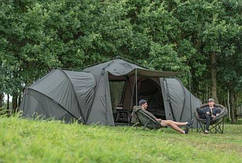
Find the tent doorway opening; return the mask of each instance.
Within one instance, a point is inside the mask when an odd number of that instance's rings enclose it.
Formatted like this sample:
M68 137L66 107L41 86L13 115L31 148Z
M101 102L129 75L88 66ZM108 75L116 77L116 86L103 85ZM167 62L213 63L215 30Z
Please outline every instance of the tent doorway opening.
M136 83L134 79L125 78L113 80L112 76L109 76L109 82L111 101L114 121L115 125L129 125L131 120L131 116L132 110L134 105L136 105ZM159 79L145 79L139 78L137 82L137 94L138 100L143 99L147 100L149 105L148 110L149 111L157 117L157 118L166 119L164 106L161 88L160 85Z
M152 113L156 117L164 120L166 119L165 112L164 103L161 88L159 79L142 79L144 80L140 80L137 85L138 89L137 91L138 101L141 99L143 99L147 100L148 104L148 108L147 110ZM134 99L134 105L136 102L136 96L135 94L133 101Z
M109 80L110 92L112 108L113 116L114 121L115 125L127 125L130 123L131 115L132 110L129 107L125 106L124 105L124 99L126 94L127 94L126 90L127 84L128 82L124 80Z

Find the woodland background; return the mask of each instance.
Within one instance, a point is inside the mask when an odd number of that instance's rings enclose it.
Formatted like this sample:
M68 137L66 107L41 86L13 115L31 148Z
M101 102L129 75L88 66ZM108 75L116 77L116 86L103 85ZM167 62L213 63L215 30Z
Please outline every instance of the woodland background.
M163 71L174 71L181 72L179 77L191 92L205 102L211 96L230 110L230 120L234 123L238 120L237 111L242 102L242 51L241 47L242 31L242 0L118 0L2 0L0 4L0 107L15 111L20 103L24 88L54 68L60 68L80 71L86 66L112 59L119 56L151 69ZM7 103L2 100L4 96L8 97ZM13 96L11 104L9 100L9 96Z

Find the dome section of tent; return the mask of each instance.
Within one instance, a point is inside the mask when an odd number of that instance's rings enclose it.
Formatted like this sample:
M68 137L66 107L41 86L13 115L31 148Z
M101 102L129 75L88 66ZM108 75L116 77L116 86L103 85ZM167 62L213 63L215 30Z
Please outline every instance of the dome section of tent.
M30 117L34 114L46 118L53 118L61 120L65 120L64 116L65 117L76 119L84 123L89 109L90 109L92 103L95 86L96 85L95 80L92 74L83 72L78 72L59 70L53 70L42 78L35 82L35 83L25 90L24 98L21 107L23 110L25 116Z
M111 73L112 75L119 76L125 75L129 73L135 69L145 69L139 66L128 62L120 59L116 59L114 60L113 60L103 63L84 69L85 72L100 73L101 71L105 71Z

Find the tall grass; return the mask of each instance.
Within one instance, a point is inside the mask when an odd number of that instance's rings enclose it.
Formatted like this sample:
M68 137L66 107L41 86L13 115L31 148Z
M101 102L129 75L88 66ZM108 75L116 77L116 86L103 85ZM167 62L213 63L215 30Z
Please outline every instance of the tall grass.
M145 130L141 128L124 127L91 126L81 125L76 123L72 124L67 124L57 121L37 121L22 119L15 117L0 117L0 162L106 162L193 162L242 162L242 125L226 125L225 134L211 134L207 135L200 133L192 132L187 135L181 135L168 128L157 130Z

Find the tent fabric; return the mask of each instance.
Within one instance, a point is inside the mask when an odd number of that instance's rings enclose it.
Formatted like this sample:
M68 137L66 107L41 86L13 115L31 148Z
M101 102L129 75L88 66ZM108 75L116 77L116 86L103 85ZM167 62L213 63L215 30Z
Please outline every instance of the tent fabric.
M24 98L21 104L21 108L25 117L33 117L36 115L40 115L45 118L52 118L69 122L75 119L85 124L92 124L115 125L113 115L113 111L116 106L112 106L110 90L110 81L121 81L125 83L123 91L122 104L122 109L132 109L138 99L142 96L146 96L146 92L153 92L141 89L151 89L158 90L153 96L149 94L149 98L152 98L150 106L158 106L154 108L157 109L162 106L162 110L156 110L157 115L164 113L165 118L168 119L178 121L190 121L193 115L195 109L201 105L201 101L191 94L182 84L179 80L173 77L178 73L170 72L161 72L153 70L149 70L129 62L120 59L116 59L110 61L86 68L82 72L78 72L62 70L53 70L45 76L37 81L25 90ZM142 81L148 80L150 80L146 86L142 86ZM153 80L156 84L152 83Z
M201 106L202 102L197 98L190 93L183 85L179 79L173 78L161 78L160 81L161 81L161 85L163 85L162 93L164 100L165 98L164 103L166 110L166 117L175 121L187 121L192 119L197 107ZM194 122L193 126L195 127L197 122Z
M151 70L139 69L135 69L128 73L128 77L129 76L135 75L136 72L134 71L137 71L137 75L139 76L148 77L154 78L155 77L169 77L177 75L179 73L173 72L162 72Z
M63 120L67 122L71 122L73 118L73 115L69 114L67 110L65 110L62 106L55 102L53 102L53 100L42 94L40 94L40 93L30 89L26 89L25 92L25 97L23 100L22 105L26 106L24 107L23 108L23 116L31 118L32 117L36 118L51 119L59 120L59 119ZM50 108L52 109L47 109Z
M110 125L114 125L114 124L111 101L109 85L108 78L108 74L106 71L104 74L99 76L99 78L97 78L97 84L96 91L90 114L88 120L87 119L87 124L97 124Z
M95 91L94 87L95 89L96 82L94 77L92 74L82 73L82 75L80 75L80 72L69 71L65 71L66 74L70 80L70 81L72 84L73 88L72 88L75 92L76 93L76 97L80 110L81 113L85 120L87 120L89 112L93 102Z
M91 67L84 69L85 72L93 72L91 73L97 72L99 75L100 71L106 71L110 73L111 75L116 76L130 76L135 75L136 72L134 71L137 71L137 75L139 75L149 77L161 77L174 76L178 74L179 73L173 72L163 72L152 70L148 70L144 68L134 64L128 62L120 59L116 59L102 64Z
M24 106L22 106L23 110L25 116L31 117L33 113L43 115L47 118L56 117L54 118L60 119L61 115L65 114L69 114L73 118L78 120L84 123L88 112L91 107L92 103L95 86L95 80L92 74L81 72L75 72L59 70L53 70L48 74L38 81L29 87L26 91L24 96L28 99L24 99ZM27 100L31 98L33 100Z
M82 71L87 72L91 72L91 73L99 75L105 71L110 73L111 74L115 76L119 76L126 75L135 69L145 69L139 66L125 61L120 59L116 59L114 60L113 60L100 64L90 67L87 68Z

